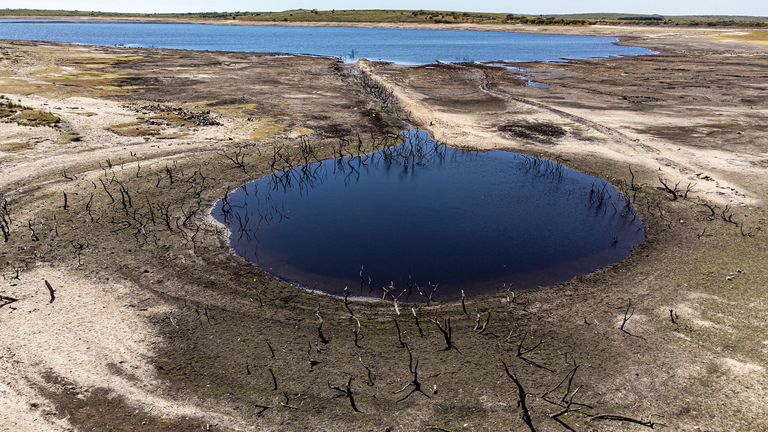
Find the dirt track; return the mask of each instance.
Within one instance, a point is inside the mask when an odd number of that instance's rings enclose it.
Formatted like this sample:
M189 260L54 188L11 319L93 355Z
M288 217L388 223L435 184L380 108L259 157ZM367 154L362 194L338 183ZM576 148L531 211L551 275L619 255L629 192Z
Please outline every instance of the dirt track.
M0 427L9 430L416 430L526 430L517 405L519 390L501 366L506 361L528 394L527 405L538 430L564 430L550 415L562 410L564 387L547 394L576 367L572 412L559 418L577 430L645 430L644 426L599 416L606 413L665 425L668 430L766 430L768 334L765 327L768 250L765 234L768 152L766 77L768 54L753 46L713 41L706 36L633 32L633 42L662 52L663 56L554 64L525 64L525 71L464 65L411 68L374 64L360 65L394 93L413 119L450 145L507 148L548 156L609 179L630 191L647 227L648 240L626 262L556 287L468 299L465 313L460 303L408 306L391 303L350 303L304 292L273 279L229 253L223 232L207 218L207 209L235 185L271 171L275 145L297 160L299 136L311 141L319 155L330 155L341 136L382 136L399 124L349 76L347 68L332 60L241 54L96 48L18 43L0 44L0 93L21 106L60 117L56 126L28 127L9 120L0 124L0 195L9 200L10 240L0 245L3 277L0 320L8 330L0 338L0 363L8 373L0 384ZM412 377L409 350L417 364L423 392L400 402ZM442 334L431 320L451 319L456 350L447 350ZM676 200L660 187L659 175L682 188ZM359 413L354 412L347 397L333 398L349 382ZM231 163L238 150L245 155L244 168ZM526 79L550 85L527 88ZM53 303L44 280L56 291Z

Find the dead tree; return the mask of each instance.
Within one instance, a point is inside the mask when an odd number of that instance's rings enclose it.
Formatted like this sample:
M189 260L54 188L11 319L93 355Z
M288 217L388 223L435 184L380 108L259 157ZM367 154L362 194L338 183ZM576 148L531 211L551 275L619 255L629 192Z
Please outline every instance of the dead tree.
M475 332L481 335L482 335L486 332L490 319L491 315L491 311L487 311L486 319L481 326L481 316L483 315L478 312L476 318L476 323L474 329Z
M234 154L230 155L224 152L218 153L222 156L234 164L238 168L242 170L246 175L248 174L245 162L245 155L242 148L239 148Z
M446 346L443 351L449 351L452 349L456 350L457 352L461 354L461 352L454 344L452 338L452 333L451 318L444 318L444 324L441 324L439 320L433 319L429 320L434 323L443 335Z
M271 358L275 359L275 353L273 348L271 344L268 340L265 340L267 346L270 352L271 356Z
M359 362L360 362L362 366L366 369L367 373L367 378L364 382L369 386L373 386L376 384L375 383L374 379L375 375L370 367L365 364L362 359L362 354L358 353Z
M433 300L434 295L439 288L439 284L435 284L429 283L429 291L420 286L417 286L418 293L426 299L428 306Z
M359 319L355 316L356 317L353 317L356 322L357 325L352 330L354 337L354 343L357 348L363 348L359 345L359 341L362 339L361 334L361 324Z
M338 392L339 393L331 397L335 399L343 397L349 399L352 408L354 412L359 413L363 412L357 408L351 386L353 378L351 376L344 387L336 386L332 385L328 383L329 388Z
M272 381L273 385L273 391L277 391L278 389L278 382L275 374L272 368L268 368Z
M317 328L318 334L318 340L324 344L328 344L330 342L326 337L323 332L323 329L324 321L320 313L320 304L318 304L316 309L316 313L315 314L319 321L318 330Z
M462 309L464 314L468 319L469 317L469 315L466 307L465 300L465 294L464 290L461 290L461 299Z
M403 388L393 393L394 394L398 394L404 392L408 387L412 387L410 392L409 392L404 396L396 401L396 403L402 402L408 398L415 393L420 393L426 397L430 398L422 389L422 385L418 377L418 371L419 361L418 359L414 361L412 353L410 349L406 343L406 348L409 355L409 370L412 375L412 378L410 382L406 384Z
M679 196L679 186L680 182L676 183L673 188L670 184L672 183L667 183L669 182L660 175L658 178L663 187L663 191L664 190L671 195L671 200L673 201L678 200Z
M629 300L627 306L625 310L623 319L622 323L619 328L622 332L628 335L633 337L637 337L644 340L642 336L635 335L626 330L625 327L627 323L634 315L635 309L632 305L631 300Z
M531 432L536 432L526 401L527 393L515 374L511 372L507 364L502 359L502 364L507 375L516 385L518 392L518 402L517 406L521 409L521 418L528 427Z
M401 348L405 348L405 344L402 339L402 336L400 328L399 323L396 318L393 318L393 319L395 326L397 336L399 345L398 347Z
M690 192L692 192L697 183L689 183L686 188L686 189L683 193L683 199L686 200L688 199L688 196Z
M344 287L344 305L350 316L350 319L355 318L355 314L351 308L349 304L349 302L348 298L350 294L348 287Z
M28 222L28 227L31 233L31 237L32 241L40 241L40 239L36 232L34 228L33 223L30 219Z
M527 354L531 353L540 347L543 343L543 339L540 339L538 343L533 346L529 348L525 348L524 344L527 338L530 333L528 330L520 341L517 346L517 352L516 357L531 365L536 367L542 369L552 372L554 372L553 370L547 367L533 361L526 357Z
M298 407L290 404L290 399L288 396L287 392L283 392L283 397L285 400L285 402L280 402L280 405L287 408L294 409L298 410Z
M411 307L411 310L415 320L415 323L419 332L420 337L424 337L424 333L422 327L421 327L419 318L415 307Z
M310 369L313 370L315 366L316 366L322 363L321 361L312 358L312 346L311 342L308 342L308 348L307 352L308 358L308 362L310 366Z
M698 204L706 208L710 213L710 214L706 216L711 220L715 220L717 214L716 212L717 206L713 206L705 202L701 201Z
M640 186L635 184L635 175L632 169L631 164L628 168L630 173L630 190L634 192L641 190Z
M550 415L550 418L557 422L566 429L570 431L575 432L571 427L560 418L572 412L577 414L588 415L580 410L585 409L592 410L593 406L576 402L573 400L577 393L581 390L582 386L578 386L575 390L571 391L576 374L579 367L574 361L574 366L557 385L543 394L542 399L549 403L562 408L560 411ZM557 389L563 389L562 396L556 399L552 399L551 395L559 390Z
M103 188L103 189L110 199L112 204L116 203L116 201L114 197L111 193L107 187L107 186L101 178L99 178L99 182L100 182Z
M726 222L734 225L738 225L737 222L733 221L733 217L734 215L732 210L731 210L729 205L726 205L722 212L721 213L721 219Z

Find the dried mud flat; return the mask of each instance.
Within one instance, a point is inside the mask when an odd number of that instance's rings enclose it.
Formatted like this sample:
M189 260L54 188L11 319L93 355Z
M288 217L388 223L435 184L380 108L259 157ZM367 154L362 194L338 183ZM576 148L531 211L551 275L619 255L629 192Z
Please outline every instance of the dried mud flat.
M6 372L0 382L0 428L6 430L222 430L529 430L528 421L538 430L764 430L768 428L768 332L765 325L768 273L768 248L766 240L768 57L763 47L721 42L690 32L632 32L625 41L655 49L664 55L559 64L525 64L507 68L470 65L436 65L414 68L363 62L358 66L369 77L360 84L347 67L331 59L246 54L122 49L19 42L0 43L0 92L5 114L0 120L0 218L9 238L1 244L0 363ZM302 161L308 142L317 157L333 156L341 139L349 139L348 152L363 151L401 126L399 114L451 145L509 149L545 156L613 181L627 192L647 226L647 240L625 263L552 287L455 301L408 305L392 302L349 302L305 292L274 279L230 253L223 230L207 214L213 203L244 181ZM545 87L525 86L529 80L545 83Z

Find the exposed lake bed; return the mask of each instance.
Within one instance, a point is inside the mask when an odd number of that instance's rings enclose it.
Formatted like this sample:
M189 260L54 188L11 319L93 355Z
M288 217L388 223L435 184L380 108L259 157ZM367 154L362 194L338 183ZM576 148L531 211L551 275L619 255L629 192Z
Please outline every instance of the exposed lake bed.
M483 429L522 428L517 387L505 373L503 360L524 387L533 422L542 429L562 427L549 417L562 409L547 392L573 373L574 401L594 408L562 417L574 430L647 430L647 426L598 416L620 416L676 430L763 430L767 427L760 397L767 391L764 310L768 260L764 239L766 182L764 73L768 59L759 49L707 39L702 30L569 28L562 31L601 32L670 55L523 64L526 76L549 87L527 87L516 70L468 64L417 66L371 63L359 67L394 97L410 121L468 157L483 151L506 152L507 168L529 159L549 160L627 191L645 228L645 240L623 261L545 288L472 294L454 302L438 288L430 304L336 298L300 290L231 252L230 233L211 220L209 209L241 185L306 164L301 148L312 147L311 164L336 159L340 137L349 140L353 167L360 171L374 142L397 133L404 126L355 79L348 64L327 58L259 54L103 47L17 41L0 43L0 103L14 114L0 123L0 204L8 198L10 239L0 245L4 274L0 314L11 330L2 334L2 366L17 372L0 387L12 410L0 411L8 427L23 430L47 425L94 430L368 430ZM424 393L408 395L416 362ZM446 180L435 164L417 168L417 174ZM334 388L351 390L358 412ZM37 127L23 125L33 118L54 120ZM355 260L352 277L359 280L360 260Z

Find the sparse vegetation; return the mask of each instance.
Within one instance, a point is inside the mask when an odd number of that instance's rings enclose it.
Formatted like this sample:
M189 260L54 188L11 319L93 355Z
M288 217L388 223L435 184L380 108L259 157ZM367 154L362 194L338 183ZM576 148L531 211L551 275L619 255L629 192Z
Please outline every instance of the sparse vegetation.
M538 15L426 10L332 10L300 9L277 12L248 12L244 11L171 14L166 13L152 14L111 13L107 12L27 9L0 9L0 16L88 17L109 18L151 18L155 19L264 21L283 22L356 22L385 23L484 24L571 25L621 24L655 26L714 26L768 27L768 18L740 16L674 16L627 14L592 14Z
M12 101L4 97L0 97L0 120L8 122L13 122L19 125L35 127L46 126L51 127L60 123L61 119L52 113L23 106Z

